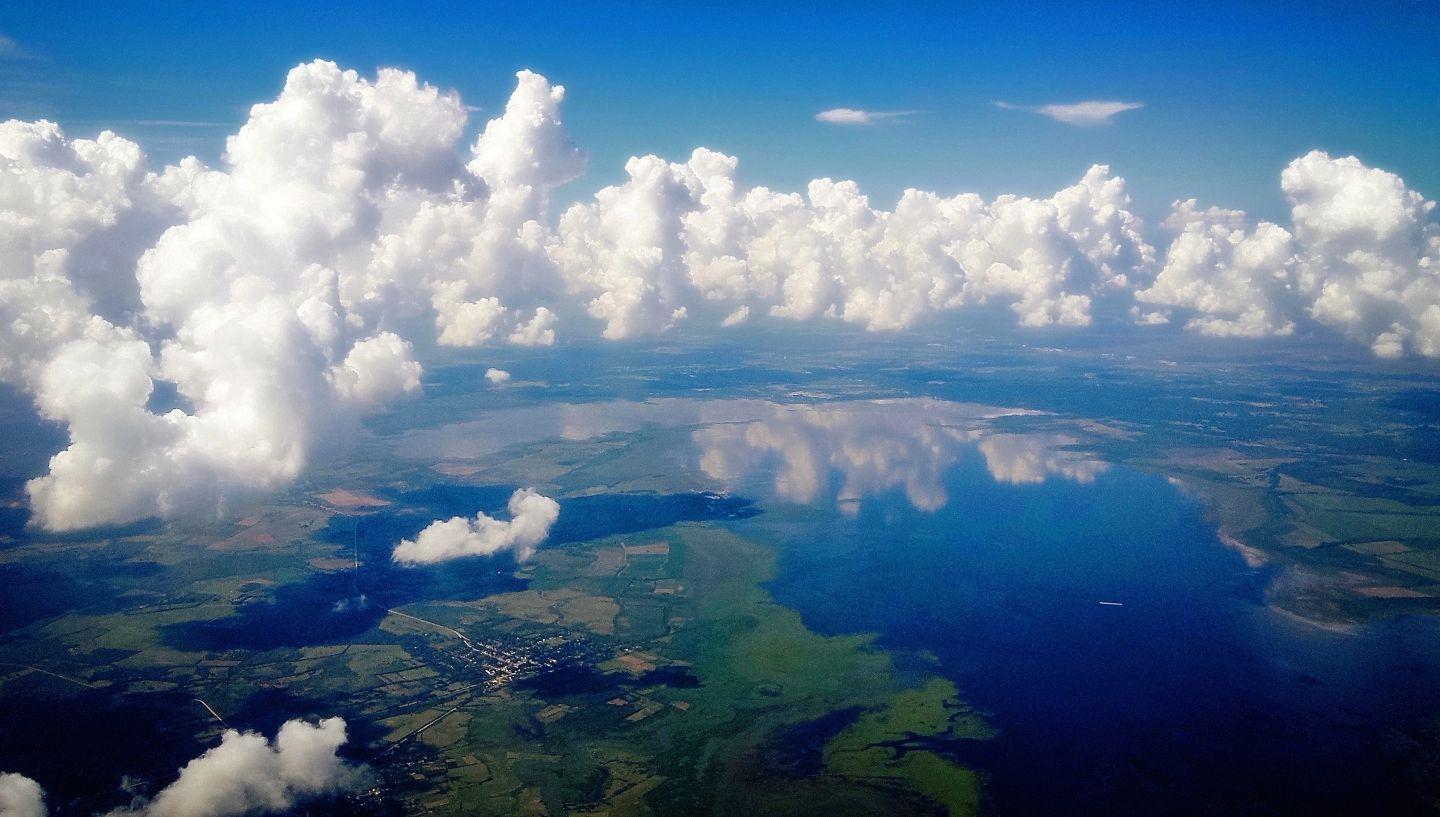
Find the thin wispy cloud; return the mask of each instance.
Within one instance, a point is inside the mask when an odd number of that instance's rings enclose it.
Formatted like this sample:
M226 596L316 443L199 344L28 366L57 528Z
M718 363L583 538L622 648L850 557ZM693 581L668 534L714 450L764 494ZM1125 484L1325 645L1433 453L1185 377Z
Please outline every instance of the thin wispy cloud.
M63 88L50 70L39 70L50 67L47 59L6 34L0 33L0 121L11 119L36 119L54 116L53 107L46 101L53 99Z
M830 124L860 126L874 125L886 121L903 121L904 117L917 113L913 111L873 111L840 107L825 110L815 114L815 119L820 122Z
M1042 115L1064 124L1079 126L1093 126L1110 124L1112 117L1120 113L1144 107L1143 103L1135 102L1091 100L1066 104L1024 105L1000 101L992 103L997 107L1008 110L1026 111Z
M137 120L123 120L114 124L142 127L196 128L230 127L231 123L216 121L180 120L160 119L139 119Z
M18 42L14 39L4 34L0 34L0 59L7 60L17 60L30 59L33 55Z

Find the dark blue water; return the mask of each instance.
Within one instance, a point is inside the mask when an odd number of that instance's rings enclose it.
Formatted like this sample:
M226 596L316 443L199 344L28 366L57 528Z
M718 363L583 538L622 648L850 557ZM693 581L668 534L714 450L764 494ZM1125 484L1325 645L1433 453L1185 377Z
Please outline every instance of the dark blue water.
M807 624L824 633L877 632L885 645L934 653L967 700L988 711L1000 734L995 740L933 747L989 774L990 808L1004 815L1432 814L1440 788L1422 747L1435 745L1435 715L1440 706L1435 628L1429 620L1397 620L1349 635L1328 632L1281 617L1262 606L1268 572L1253 570L1219 542L1198 508L1162 479L1117 467L1087 485L1054 478L1036 486L993 483L978 458L969 458L945 476L950 502L935 514L915 510L899 492L865 498L855 516L814 509L809 524L781 529L763 517L742 524L748 532L784 538L780 573L771 588L780 601L801 611Z

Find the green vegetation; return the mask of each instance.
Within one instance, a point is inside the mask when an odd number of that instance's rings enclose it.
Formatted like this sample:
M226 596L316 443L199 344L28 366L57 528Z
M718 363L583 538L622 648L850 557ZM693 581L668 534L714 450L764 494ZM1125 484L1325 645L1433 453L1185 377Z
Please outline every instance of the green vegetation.
M954 686L949 682L936 677L919 689L905 690L895 695L885 707L863 714L856 723L832 740L825 749L828 766L837 773L853 779L884 780L906 783L946 807L950 814L970 814L978 811L979 782L973 772L932 753L917 749L912 744L913 739L930 736L977 739L989 737L991 733L982 720L956 699Z
M1326 628L1343 627L1380 616L1440 611L1440 507L1434 500L1440 493L1440 470L1429 464L1409 461L1324 455L1279 447L1248 446L1243 450L1166 448L1170 441L1157 434L1153 445L1163 456L1149 453L1137 464L1164 472L1201 499L1223 533L1221 539L1252 564L1275 563L1285 569L1269 590L1267 601L1281 611Z
M777 606L759 584L774 574L774 551L722 530L698 526L678 528L678 549L683 549L685 581L694 589L695 624L677 631L673 652L691 661L704 687L669 693L689 697L686 732L711 737L694 754L707 760L702 769L674 762L669 770L682 782L687 776L711 782L700 789L715 799L690 801L721 813L739 813L742 808L782 814L770 797L789 798L779 779L760 786L741 785L764 771L753 769L754 749L784 725L852 707L866 710L859 724L831 742L824 774L809 782L783 781L805 789L804 802L790 804L790 813L845 814L853 807L914 808L909 797L886 803L891 782L907 784L958 814L973 812L977 785L971 773L928 752L901 753L881 748L845 755L843 738L860 733L871 744L900 740L912 734L977 738L978 728L952 732L944 702L954 698L954 688L939 679L917 691L901 688L890 657L860 636L824 637L807 630L796 612ZM676 781L661 791L684 803L688 785ZM661 738L663 726L650 727Z
M429 808L443 814L789 814L974 814L980 786L974 773L914 743L917 738L980 739L989 735L982 721L959 702L952 684L934 677L919 687L906 687L889 656L862 636L825 637L807 630L797 613L776 604L762 586L776 568L774 550L716 527L688 524L647 534L641 542L608 540L541 553L529 591L450 607L454 622L499 627L505 614L594 634L595 617L555 615L581 599L587 609L610 609L591 600L613 593L615 658L600 665L609 680L595 690L585 686L550 692L507 691L466 704L465 736L459 740L427 738L448 762L442 783L444 804L431 797ZM836 735L803 733L796 746L776 747L781 736L814 720L848 710L859 717ZM659 667L692 672L698 686L646 683L641 679ZM441 713L425 710L395 725L400 733Z
M377 625L336 645L214 652L165 640L167 628L230 617L241 604L271 598L278 589L350 569L353 551L314 538L335 509L314 499L330 483L318 472L316 482L196 541L194 533L142 531L87 543L27 540L0 550L0 565L55 566L78 576L71 606L27 620L0 644L0 693L62 705L69 696L200 698L236 724L255 700L293 705L297 715L344 714L408 812L450 815L973 814L978 808L981 780L954 760L956 746L990 736L989 728L919 656L892 656L864 636L822 637L764 589L776 571L776 550L715 525L689 524L543 549L523 571L529 588L480 598L416 600ZM1440 467L1397 457L1362 456L1347 449L1349 437L1375 433L1346 411L1233 401L1164 423L1101 416L1103 425L1056 414L1005 417L994 423L1005 431L1065 434L1080 448L1170 476L1201 499L1244 558L1282 564L1268 602L1323 623L1438 608L1440 580ZM409 490L434 483L534 484L559 497L614 491L675 491L713 487L689 462L690 426L529 443L471 459L451 459L446 444L398 466L390 458L413 440L366 438L370 460L348 464L338 483ZM480 689L461 661L464 647L448 627L477 640L501 635L526 644L585 643L598 655L592 675L557 684ZM215 725L202 707L181 703L177 717L196 734L213 740ZM766 507L768 530L797 530L782 508ZM437 425L474 408L463 393L451 409L434 408ZM838 395L858 386L837 380L826 387Z

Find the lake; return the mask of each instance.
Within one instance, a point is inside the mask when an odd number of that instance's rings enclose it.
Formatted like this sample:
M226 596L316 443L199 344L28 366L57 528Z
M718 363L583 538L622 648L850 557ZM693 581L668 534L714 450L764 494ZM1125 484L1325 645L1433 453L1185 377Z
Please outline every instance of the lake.
M1264 603L1275 569L1252 566L1221 543L1199 504L1162 476L1103 463L1053 437L985 431L958 424L943 403L902 401L779 407L768 418L695 431L701 467L759 498L771 512L737 524L738 530L781 546L781 572L770 588L779 601L800 611L809 626L825 634L878 632L885 647L933 654L967 701L984 709L1000 733L994 740L944 747L957 758L988 773L991 804L999 814L1405 814L1433 809L1434 784L1415 763L1417 739L1435 730L1437 629L1432 618L1401 618L1347 631L1330 631L1274 611Z
M778 547L782 559L771 592L822 634L874 633L899 656L928 655L1000 732L996 739L934 747L987 774L990 805L1000 815L1431 813L1440 788L1419 747L1435 744L1440 686L1440 629L1433 618L1412 615L1341 630L1300 619L1267 605L1267 591L1285 572L1272 565L1253 566L1221 541L1203 506L1168 477L1110 463L1065 433L1016 431L1014 422L1040 414L928 398L780 403L751 399L670 399L633 402L537 405L407 435L401 445L426 459L448 450L480 457L545 439L579 441L616 435L651 435L684 442L666 447L667 480L755 500L762 514L719 523Z

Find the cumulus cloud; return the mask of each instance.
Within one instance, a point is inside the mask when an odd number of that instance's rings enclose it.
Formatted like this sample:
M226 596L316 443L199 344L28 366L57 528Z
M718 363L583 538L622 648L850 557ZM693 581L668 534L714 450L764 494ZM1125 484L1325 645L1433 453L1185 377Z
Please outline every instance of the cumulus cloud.
M914 112L908 111L872 111L842 107L838 107L818 112L814 118L821 123L844 125L872 125L885 120L894 120L907 116Z
M533 489L520 489L511 496L508 506L511 519L507 521L496 519L481 512L473 518L457 517L432 523L413 540L402 540L394 549L392 557L395 562L406 565L429 564L462 557L491 555L504 551L512 551L518 560L527 560L548 535L559 514L559 504L553 499L540 495Z
M43 415L68 425L71 444L29 488L34 514L48 528L60 530L172 513L180 507L221 509L228 495L283 485L299 474L323 425L359 407L418 386L418 367L399 337L374 330L344 304L337 267L343 253L373 243L363 223L377 217L376 198L430 172L446 159L435 132L459 126L444 116L454 99L425 116L416 111L439 96L398 72L385 73L373 84L325 63L295 68L277 102L255 106L249 122L228 143L226 171L210 170L190 160L159 175L143 174L136 147L113 136L91 143L66 143L58 130L20 135L32 145L43 138L48 151L23 153L11 140L6 155L31 173L112 178L122 193L103 202L98 224L118 222L121 210L147 198L159 198L178 217L134 263L142 314L132 326L115 326L87 312L90 300L67 277L67 247L31 248L34 272L20 287L42 282L66 293L75 317L67 326L52 320L49 336L26 345L37 354L22 363ZM192 409L156 414L146 406L156 380L170 381Z
M818 178L796 193L740 184L736 158L699 147L682 163L646 155L628 160L625 179L551 218L550 194L585 171L585 158L562 124L563 87L523 70L505 107L465 149L468 109L458 97L393 68L369 78L320 60L292 68L277 99L253 107L216 168L192 159L153 169L139 146L110 132L75 139L47 121L0 123L0 380L30 393L41 415L66 427L70 442L27 487L35 522L58 531L184 513L221 514L240 497L285 487L358 416L421 388L421 359L432 346L553 345L561 328L619 339L666 331L693 321L731 326L754 318L842 320L875 331L902 329L942 314L1006 313L1022 327L1081 327L1111 315L1218 336L1280 336L1322 326L1366 344L1379 356L1440 355L1440 239L1431 202L1387 171L1315 151L1290 163L1279 182L1292 207L1289 224L1251 223L1245 214L1181 201L1164 225L1170 248L1160 255L1131 207L1125 180L1100 165L1049 197L942 195L911 188L890 208L876 207L854 182ZM1097 102L1028 108L1073 124L1097 123L1139 103ZM896 113L851 110L830 119L860 123ZM157 391L179 395L167 411L151 408Z
M180 768L178 778L153 797L107 813L106 817L246 817L287 812L308 799L355 790L369 778L365 769L344 761L337 753L347 740L345 720L335 716L313 724L296 718L283 724L272 742L257 732L226 730L220 744ZM17 774L0 774L0 817L47 817L43 790L35 781Z
M600 191L593 202L573 205L562 217L550 251L574 293L588 299L589 314L605 323L604 337L619 338L669 329L693 312L724 308L732 316L740 305L790 319L837 318L875 330L903 328L932 313L969 307L1007 306L1025 326L1089 325L1095 300L1127 293L1131 276L1153 263L1153 250L1143 239L1123 181L1103 166L1093 167L1078 183L1045 200L1005 195L988 202L970 193L948 198L918 190L906 190L893 212L875 209L852 181L813 180L805 195L778 193L762 187L744 190L735 182L736 159L701 148L681 165L651 156L629 160L627 183Z
M529 321L518 324L508 337L510 343L521 346L549 346L554 344L556 336L554 327L556 320L555 313L546 307L542 306L536 308L534 315Z
M312 724L299 719L285 722L272 742L256 732L225 731L221 744L183 766L177 779L148 801L111 812L107 817L239 817L286 812L307 799L356 789L366 778L363 770L342 760L336 752L346 742L346 725L342 718L334 717Z
M52 122L0 124L0 379L30 391L41 414L68 427L70 444L28 488L35 522L56 531L180 513L221 514L235 498L292 482L323 443L362 412L419 388L421 369L408 336L460 347L493 341L542 346L555 342L555 315L547 306L564 289L546 254L543 218L549 190L580 173L585 158L569 141L557 116L564 89L523 71L504 114L489 123L474 144L468 166L456 154L468 113L457 96L421 83L410 73L386 68L372 80L320 60L293 68L277 100L255 106L243 128L229 138L223 167L212 169L193 159L153 172L137 145L106 131L94 140L70 139ZM162 413L150 410L149 399L161 382L174 386L184 406Z
M1368 344L1379 357L1395 357L1407 352L1440 357L1440 229L1431 216L1435 206L1393 174L1366 166L1354 157L1334 158L1316 150L1291 162L1281 175L1281 187L1291 205L1291 230L1265 221L1249 228L1244 212L1211 208L1200 211L1193 200L1178 203L1167 225L1178 232L1167 253L1165 264L1151 285L1134 293L1137 301L1188 314L1187 327L1209 335L1254 337L1290 334L1307 319Z
M1022 105L997 100L994 105L1002 109L1024 111L1040 114L1061 123L1078 126L1092 126L1109 124L1114 115L1144 107L1143 103L1133 102L1092 100L1074 103L1062 104Z
M1307 311L1312 318L1371 345L1377 356L1394 357L1408 350L1427 356L1440 356L1440 226L1431 218L1436 203L1409 189L1398 175L1366 166L1354 157L1333 158L1317 150L1290 163L1281 176L1281 186L1291 204L1298 254L1297 267L1302 290L1310 295Z
M0 773L0 817L46 817L48 811L44 801L44 792L37 782L20 774L10 773Z
M492 384L499 385L509 381L512 377L508 371L496 368L488 368L485 373L485 378Z
M1205 335L1251 337L1291 334L1295 328L1294 313L1300 299L1293 264L1294 248L1293 235L1276 224L1265 222L1247 230L1244 213L1213 208L1199 210L1194 199L1177 203L1166 225L1178 232L1165 257L1164 267L1149 287L1135 292L1137 302L1182 308L1194 314L1185 327ZM1136 310L1137 320L1142 323L1164 323L1169 319L1162 313Z

